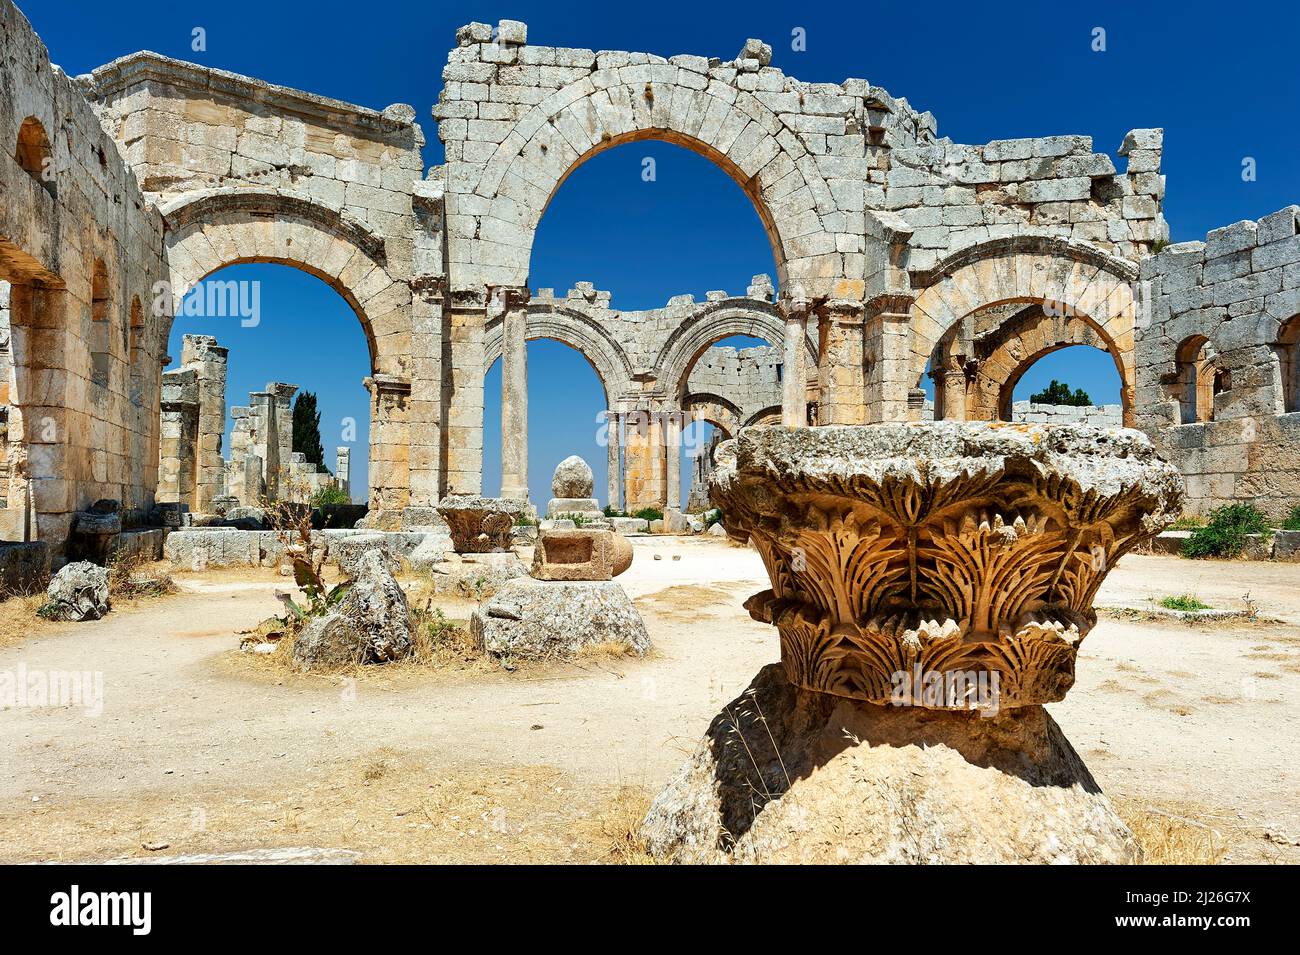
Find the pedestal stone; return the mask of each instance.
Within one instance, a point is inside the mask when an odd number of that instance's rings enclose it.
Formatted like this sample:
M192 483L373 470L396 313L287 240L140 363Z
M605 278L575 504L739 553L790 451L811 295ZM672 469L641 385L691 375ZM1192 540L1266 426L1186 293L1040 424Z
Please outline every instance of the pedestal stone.
M560 462L554 473L552 483L553 498L548 504L546 512L547 518L567 517L573 514L591 518L603 517L603 511L593 495L593 473L590 467L580 456L572 455Z
M1134 861L1139 851L1042 704L1063 698L1073 682L1076 649L1097 620L1091 602L1106 574L1119 558L1159 532L1181 510L1182 481L1139 431L984 423L939 422L803 429L751 428L720 449L710 490L731 539L751 542L762 556L773 586L745 603L752 616L779 628L782 664L720 715L697 753L655 802L643 827L654 854L676 861ZM723 752L728 732L750 743L760 727L773 757ZM734 797L741 790L754 797L746 811Z

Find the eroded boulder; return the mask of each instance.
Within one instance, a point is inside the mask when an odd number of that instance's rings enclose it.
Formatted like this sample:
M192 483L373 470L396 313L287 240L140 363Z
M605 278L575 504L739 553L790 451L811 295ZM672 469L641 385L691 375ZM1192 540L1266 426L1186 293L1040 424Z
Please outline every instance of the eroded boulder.
M67 564L54 575L47 588L47 602L42 612L51 619L70 621L81 621L101 619L111 608L108 571L103 567L88 561L78 561Z
M356 664L375 664L392 662L409 656L413 649L414 622L404 592L389 570L387 557L381 550L373 549L361 554L356 562L353 581L346 594L333 610L310 620L295 638L292 655L294 664L301 669L320 669Z

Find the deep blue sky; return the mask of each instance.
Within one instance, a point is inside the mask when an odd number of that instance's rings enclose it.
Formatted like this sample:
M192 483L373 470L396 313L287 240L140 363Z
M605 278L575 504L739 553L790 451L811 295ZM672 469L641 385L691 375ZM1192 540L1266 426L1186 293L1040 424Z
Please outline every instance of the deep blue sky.
M862 76L938 116L939 132L961 142L1066 133L1093 135L1096 149L1114 154L1128 128L1154 126L1165 128L1166 213L1175 241L1200 238L1212 227L1265 214L1300 199L1300 76L1294 48L1300 20L1295 4L1089 3L686 4L370 2L262 2L255 10L229 3L141 0L126 6L79 0L19 2L61 66L75 75L141 47L377 108L399 101L415 105L428 139L426 163L441 162L441 149L429 111L441 85L440 72L458 24L507 17L527 21L531 43L732 57L749 35L774 46L774 64L803 80L832 81ZM772 255L753 210L737 188L706 162L673 146L634 144L606 153L575 173L557 195L539 231L530 284L562 290L583 278L613 291L615 306L639 308L661 304L674 294L720 288L742 292L752 273L772 270ZM308 278L275 279L280 269L263 269L263 328L216 333L231 346L231 400L275 377L319 392L325 444L333 447L338 419L365 408L365 349L355 320L333 293ZM584 361L562 346L535 342L531 348L531 469L533 496L544 505L552 466L571 449L589 456L602 489L604 458L594 447L591 422L601 403L599 383ZM1025 376L1018 397L1055 376L1087 388L1098 401L1114 401L1117 381L1108 358L1073 348L1048 357ZM489 428L485 490L496 490L499 431ZM488 416L499 408L499 378L488 378ZM655 184L639 178L645 155L659 163ZM207 29L207 52L191 51L191 29ZM1106 52L1091 51L1093 28L1106 30ZM807 51L791 51L791 30L805 30ZM1257 180L1242 182L1243 158L1256 160ZM353 460L365 461L363 432Z

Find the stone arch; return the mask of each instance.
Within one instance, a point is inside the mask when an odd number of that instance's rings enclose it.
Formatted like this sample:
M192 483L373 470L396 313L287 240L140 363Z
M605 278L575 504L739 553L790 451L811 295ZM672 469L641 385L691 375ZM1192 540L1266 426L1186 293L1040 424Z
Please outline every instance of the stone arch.
M344 214L300 198L241 189L220 189L182 197L163 208L172 310L178 311L185 294L204 278L229 265L260 262L290 265L322 280L342 296L357 316L366 337L372 373L409 378L411 345L409 284L390 275L383 241ZM165 343L172 322L167 318L159 332Z
M838 210L833 197L814 160L796 136L786 135L781 119L751 93L710 85L700 90L680 84L676 67L659 70L651 64L638 81L597 85L599 72L551 92L514 125L481 171L474 192L489 204L477 228L482 262L497 285L526 285L535 232L550 200L567 177L587 160L616 146L652 138L690 149L723 169L751 199L769 237L780 283L801 283L809 295L828 294L843 270L833 235L822 217Z
M1138 304L1136 294L1137 269L1130 263L1074 241L1029 235L980 244L954 253L929 272L913 278L920 288L913 305L910 381L919 379L941 340L968 317L988 307L1010 303L1039 304L1053 325L1038 329L1061 339L1060 348L1072 343L1075 335L1095 335L1116 362L1121 380L1121 395L1126 427L1133 423L1135 369L1134 334Z
M743 413L740 407L725 397L714 394L701 392L687 396L683 403L683 409L691 420L703 420L722 431L727 439L734 437L743 425Z
M631 362L623 348L600 323L578 310L541 304L529 305L525 328L525 340L552 339L573 348L592 366L604 390L608 408L610 399L630 387L632 373ZM484 347L484 375L503 354L503 319L494 316L486 325Z
M1106 331L1084 316L1045 309L1037 303L1032 303L1003 322L994 332L977 342L974 379L967 405L967 420L1011 420L1014 390L1026 371L1046 355L1066 347L1089 346L1109 354L1123 383L1125 373L1121 355ZM1132 417L1131 394L1121 387L1121 399L1125 415ZM951 363L953 358L947 357L944 362Z
M689 315L672 331L654 359L653 367L661 384L669 395L680 396L685 393L690 372L694 364L707 349L722 339L738 335L757 337L778 348L782 347L785 324L777 305L747 300L725 300L707 305ZM816 346L806 338L807 359L814 368L817 361Z
M760 409L749 416L742 426L747 427L765 425L775 425L781 423L782 409L778 404Z

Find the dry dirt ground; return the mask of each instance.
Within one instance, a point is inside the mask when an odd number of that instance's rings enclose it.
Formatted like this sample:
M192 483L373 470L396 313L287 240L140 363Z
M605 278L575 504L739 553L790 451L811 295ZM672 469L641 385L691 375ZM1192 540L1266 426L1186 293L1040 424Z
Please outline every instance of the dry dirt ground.
M82 671L103 675L102 705L31 705L0 711L0 861L84 861L295 846L353 849L367 862L640 861L630 831L647 803L722 706L744 689L756 669L779 656L775 629L751 621L739 605L767 582L756 553L717 540L659 538L638 545L633 567L621 580L644 615L656 649L646 660L599 658L548 668L454 667L439 671L369 671L356 678L297 676L268 668L236 651L237 633L280 611L272 592L287 582L267 571L179 574L182 593L120 606L104 620L81 624L24 623L31 608L9 600L0 641L0 674ZM1190 592L1217 608L1241 609L1246 592L1259 620L1193 624L1138 615L1105 614L1080 651L1077 687L1050 711L1157 857L1300 863L1300 565L1197 561L1133 554L1111 573L1098 605L1147 609L1154 598ZM447 616L464 619L472 605L446 602Z

